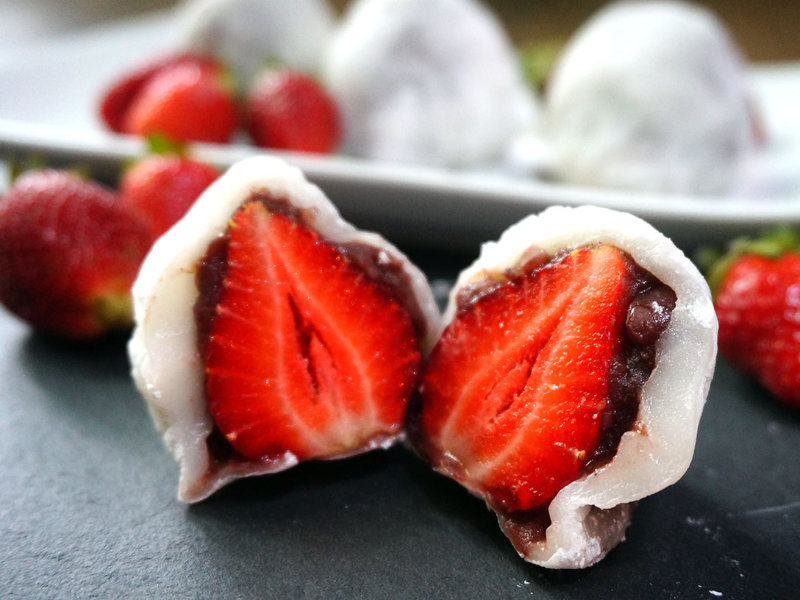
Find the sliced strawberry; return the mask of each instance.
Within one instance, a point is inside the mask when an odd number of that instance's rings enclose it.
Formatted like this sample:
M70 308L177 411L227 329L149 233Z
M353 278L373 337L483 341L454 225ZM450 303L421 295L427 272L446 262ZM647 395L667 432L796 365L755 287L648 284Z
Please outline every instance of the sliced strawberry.
M397 434L401 428L407 402L417 382L420 360L414 329L408 313L382 288L346 259L337 247L320 238L316 232L285 215L271 212L259 200L246 203L233 217L229 229L225 272L204 350L209 410L216 424L234 448L245 457L257 460L292 452L300 459L334 456L363 449L372 441Z
M625 342L625 318L635 287L629 260L615 247L602 245L579 249L514 278L463 306L442 336L432 354L421 384L422 404L419 426L423 451L433 464L487 499L492 507L505 511L527 510L544 505L565 485L577 478L601 442L603 414L609 402L610 375Z

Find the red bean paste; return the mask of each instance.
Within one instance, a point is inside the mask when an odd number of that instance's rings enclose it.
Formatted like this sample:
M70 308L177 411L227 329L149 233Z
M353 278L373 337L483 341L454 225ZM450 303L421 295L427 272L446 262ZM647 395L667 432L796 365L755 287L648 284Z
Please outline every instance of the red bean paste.
M413 292L410 279L399 260L379 248L358 242L333 243L339 253L385 291L407 311L412 321L419 340L424 336L427 322ZM199 295L194 306L194 313L198 335L198 343L202 356L209 338L212 322L226 276L229 236L226 232L211 243L206 253L197 263L195 279ZM259 201L272 213L286 216L299 225L310 227L316 215L313 208L301 209L293 205L285 198L275 197L265 190L253 191L241 206ZM235 462L241 463L250 462L236 452L215 424L207 439L207 445L210 458L209 475L222 466Z

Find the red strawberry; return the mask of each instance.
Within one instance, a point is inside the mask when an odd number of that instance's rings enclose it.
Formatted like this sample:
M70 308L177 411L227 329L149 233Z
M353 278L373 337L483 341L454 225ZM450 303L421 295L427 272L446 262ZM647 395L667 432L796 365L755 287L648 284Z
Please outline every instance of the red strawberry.
M225 82L220 69L192 62L182 62L159 71L145 83L132 101L122 120L123 131L133 134L147 136L158 134L179 142L196 141L224 143L229 141L237 125L237 110L233 94Z
M420 358L410 317L393 298L352 263L333 245L323 240L316 232L282 214L270 212L262 202L253 201L244 205L233 217L229 228L225 273L203 353L207 382L208 407L214 420L231 445L243 456L256 460L279 456L288 450L300 459L329 457L365 449L369 444L400 432L407 402L416 384Z
M119 188L123 200L140 212L146 221L150 223L154 237L159 237L181 218L199 196L220 174L219 170L208 164L177 155L164 155L152 154L137 162L122 174Z
M148 227L108 189L66 172L47 170L23 174L0 202L0 302L39 331L75 339L96 338L114 329L127 328L132 324L130 288L152 240Z
M561 488L577 478L605 443L608 411L614 412L614 373L625 369L626 323L627 310L641 286L629 259L614 247L602 245L575 250L522 273L462 305L431 354L421 385L422 404L417 423L411 425L416 443L432 464L487 500L495 510L510 512L538 508L550 501Z
M339 141L340 131L340 118L335 102L321 85L311 77L298 71L284 69L274 70L270 69L261 74L250 89L245 100L245 125L255 144L262 147L314 153L331 153L335 151Z
M158 73L179 64L196 64L212 69L219 68L213 59L196 54L182 53L158 58L140 66L113 83L105 92L101 98L99 109L100 116L105 125L114 132L125 133L123 122L132 103L144 86Z
M719 352L734 365L757 378L771 393L790 406L800 408L800 237L791 229L781 229L760 240L741 239L734 242L728 255L716 265L709 277L719 324Z

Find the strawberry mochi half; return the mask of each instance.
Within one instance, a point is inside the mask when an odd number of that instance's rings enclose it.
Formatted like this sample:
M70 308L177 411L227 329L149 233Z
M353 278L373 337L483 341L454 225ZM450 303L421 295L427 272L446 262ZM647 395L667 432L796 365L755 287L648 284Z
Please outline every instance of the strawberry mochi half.
M607 209L555 207L525 219L508 229L497 242L484 244L479 258L459 276L444 316L441 335L428 360L417 399L408 412L409 441L436 470L456 480L488 504L517 551L528 561L548 568L583 568L596 562L624 538L636 501L678 481L691 463L699 421L715 365L717 324L707 284L695 267L672 242L639 218Z
M235 478L281 471L303 460L339 458L391 445L402 438L407 401L417 386L424 357L433 343L440 316L425 276L399 250L375 233L361 232L343 220L321 190L306 180L300 171L275 158L259 156L241 160L206 190L186 215L154 244L133 287L136 327L129 345L133 377L168 448L180 464L179 499L188 502L200 501Z

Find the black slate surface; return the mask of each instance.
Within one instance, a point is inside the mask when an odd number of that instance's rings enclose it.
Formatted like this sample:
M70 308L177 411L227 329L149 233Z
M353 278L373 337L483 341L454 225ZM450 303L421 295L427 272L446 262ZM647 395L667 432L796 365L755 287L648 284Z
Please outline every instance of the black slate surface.
M701 425L695 458L687 475L678 484L641 502L626 540L601 563L584 571L549 571L524 563L500 532L493 517L481 503L400 448L336 462L306 464L279 475L238 481L200 505L186 506L176 500L177 467L161 443L129 378L123 339L86 348L61 344L36 336L0 308L0 598L445 598L520 598L787 599L800 597L800 414L778 405L753 383L720 360ZM428 258L431 277L453 277L462 264ZM434 282L441 295L448 283Z

